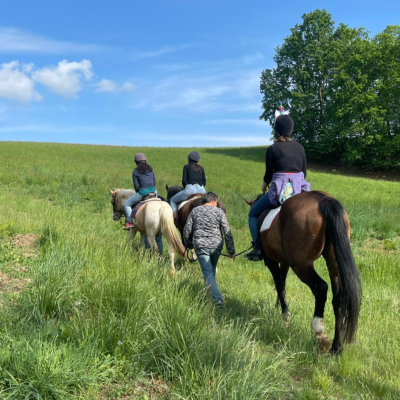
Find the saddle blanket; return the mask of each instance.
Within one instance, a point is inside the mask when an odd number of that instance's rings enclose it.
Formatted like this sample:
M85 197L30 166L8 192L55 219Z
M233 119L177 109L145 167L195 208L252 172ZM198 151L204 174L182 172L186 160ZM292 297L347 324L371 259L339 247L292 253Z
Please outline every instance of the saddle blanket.
M202 196L202 194L197 194L199 195L193 195L193 197L192 197L187 200L185 200L180 203L179 203L178 207L178 211L185 205L190 202L196 199L197 198Z
M152 201L161 201L161 199L157 198L151 198L141 201L135 205L135 206L132 210L132 218L134 219L136 216L141 207L146 204Z
M279 208L273 209L267 214L267 215L264 220L260 229L260 232L263 232L269 230L273 222L279 213L281 208L282 207L277 207Z

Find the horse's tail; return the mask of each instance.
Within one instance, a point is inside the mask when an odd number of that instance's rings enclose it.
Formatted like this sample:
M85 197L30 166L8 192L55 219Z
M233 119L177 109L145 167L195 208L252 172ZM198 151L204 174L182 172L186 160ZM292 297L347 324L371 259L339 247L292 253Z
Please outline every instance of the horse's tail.
M177 251L178 251L181 256L184 256L185 251L185 247L184 247L180 238L176 230L172 213L170 207L164 207L160 209L160 213L161 231L164 236L169 244Z
M345 211L340 202L333 198L324 195L324 199L319 202L319 209L323 216L326 223L326 243L331 243L334 249L334 253L338 268L340 277L338 298L339 302L339 306L343 311L344 341L351 342L355 337L361 303L361 283L360 278L351 249L344 217Z

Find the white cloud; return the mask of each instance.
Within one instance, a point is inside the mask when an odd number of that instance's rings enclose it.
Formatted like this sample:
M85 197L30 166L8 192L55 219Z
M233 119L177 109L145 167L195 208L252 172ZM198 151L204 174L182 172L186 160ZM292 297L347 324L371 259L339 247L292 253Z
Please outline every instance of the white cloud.
M132 60L137 60L147 58L158 57L167 54L174 53L190 48L194 46L193 44L184 44L186 45L174 46L167 46L157 50L151 51L137 52L132 56Z
M113 81L111 80L106 79L102 79L99 83L96 84L97 88L96 92L105 92L122 91L129 92L127 91L132 91L136 88L135 87L131 82L126 82L124 83L120 86Z
M96 92L110 92L118 90L118 86L114 81L106 79L102 79L99 83L96 84L97 88Z
M69 62L66 60L59 62L57 66L51 66L36 70L33 74L33 78L37 81L50 88L51 90L64 96L70 97L75 95L78 91L82 90L82 79L89 80L93 77L92 69L92 65L90 61L85 59L80 62Z
M133 108L146 107L157 111L169 109L180 109L186 111L211 113L222 110L235 112L236 111L257 113L260 111L261 97L259 90L259 77L260 71L256 69L252 70L244 69L230 70L221 72L193 70L186 74L174 75L162 81L154 82L149 81L140 83L137 88L137 103L133 104Z
M34 69L32 64L21 64L17 61L11 61L13 62L0 64L0 97L13 100L20 102L38 101L41 100L41 96L34 90L34 81L27 75Z
M20 29L12 28L0 27L0 53L7 54L17 53L54 54L77 53L77 52L82 53L101 51L103 47L93 44L83 44L53 40L36 34L32 32L25 31Z
M121 85L121 90L124 91L131 91L135 90L135 86L130 82L125 82L125 83Z

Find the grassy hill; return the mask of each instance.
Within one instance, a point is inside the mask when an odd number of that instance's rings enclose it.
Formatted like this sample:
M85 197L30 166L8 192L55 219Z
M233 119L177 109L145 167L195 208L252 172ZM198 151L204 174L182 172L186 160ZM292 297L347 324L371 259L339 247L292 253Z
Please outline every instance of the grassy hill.
M198 264L177 263L180 270L175 279L170 278L168 257L157 259L131 251L121 225L112 221L109 188L130 188L134 153L144 151L156 174L159 194L166 195L165 185L180 184L182 168L191 149L171 148L148 148L1 142L0 151L0 373L0 399L355 399L400 399L400 382L398 368L400 364L400 287L399 283L400 237L400 183L349 177L310 170L308 179L314 189L328 192L342 202L350 216L353 250L363 283L363 301L356 344L346 346L342 357L319 356L310 326L314 306L311 291L290 270L287 283L287 296L292 315L291 326L285 326L275 305L276 295L271 275L262 263L246 262L244 258L220 260L218 282L227 304L224 310L215 310L202 292L203 284ZM248 206L241 197L253 198L259 192L264 170L264 147L198 149L207 175L207 189L216 192L227 207L227 214L239 252L251 244L247 221ZM329 292L325 316L326 333L333 338L334 319ZM329 283L326 264L320 259L315 265L319 274Z

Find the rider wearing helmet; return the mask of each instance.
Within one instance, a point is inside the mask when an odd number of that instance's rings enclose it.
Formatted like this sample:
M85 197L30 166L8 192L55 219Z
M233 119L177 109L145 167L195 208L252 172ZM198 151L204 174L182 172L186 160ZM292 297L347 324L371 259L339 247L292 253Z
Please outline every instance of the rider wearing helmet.
M280 206L280 196L287 183L292 183L293 195L310 190L310 184L305 180L307 173L307 165L305 151L302 145L291 138L294 126L294 122L287 112L281 113L277 111L275 114L276 120L274 128L274 144L268 147L266 154L266 170L261 188L264 194L260 197L250 210L248 217L250 231L254 248L252 252L248 253L245 258L252 261L258 261L262 260L260 238L258 226L258 219L263 212ZM265 193L268 186L270 191Z
M125 213L126 217L126 226L122 229L130 229L134 227L132 216L132 208L144 198L148 194L153 192L156 193L156 181L155 176L153 170L151 166L147 164L146 156L142 153L136 153L134 160L137 166L132 173L133 182L136 193L127 200L124 204Z
M206 193L205 189L206 181L205 173L203 167L198 164L200 157L199 153L193 150L188 156L188 164L184 166L183 171L182 179L182 183L184 190L178 193L171 198L171 206L174 212L174 216L175 222L177 219L177 203L184 201L190 197L195 194L202 194Z

